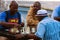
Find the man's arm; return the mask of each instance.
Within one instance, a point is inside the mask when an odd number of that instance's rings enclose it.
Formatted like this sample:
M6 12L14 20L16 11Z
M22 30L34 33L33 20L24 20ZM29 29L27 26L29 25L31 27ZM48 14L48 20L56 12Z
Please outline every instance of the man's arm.
M24 27L24 23L23 22L18 26Z
M60 21L60 17L54 17L55 20Z
M0 22L0 25L2 25L8 28L11 27L18 25L14 23L2 22Z
M8 28L20 26L18 27L24 27L24 23L19 24L15 23L11 23L5 22L0 22L0 25L2 25Z

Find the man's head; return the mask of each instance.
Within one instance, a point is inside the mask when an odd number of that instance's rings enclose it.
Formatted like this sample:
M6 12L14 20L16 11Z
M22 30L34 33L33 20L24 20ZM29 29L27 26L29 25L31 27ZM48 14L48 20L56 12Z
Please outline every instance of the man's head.
M10 5L10 11L14 13L18 11L18 5L16 1L12 1Z
M36 15L35 15L40 22L44 17L48 16L47 13L49 13L45 10L38 10Z
M33 5L34 9L35 10L40 10L41 8L41 3L37 1L36 2L35 1Z

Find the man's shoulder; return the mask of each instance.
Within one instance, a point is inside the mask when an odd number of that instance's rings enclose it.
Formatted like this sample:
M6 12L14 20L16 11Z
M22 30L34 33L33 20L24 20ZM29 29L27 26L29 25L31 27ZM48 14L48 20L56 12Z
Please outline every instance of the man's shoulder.
M57 6L56 7L56 8L60 8L60 5L59 5Z
M21 12L17 12L17 14L21 15Z
M53 22L55 22L53 19L49 18L44 20L43 20L39 23L45 24Z
M1 12L0 15L3 16L1 15L6 15L5 11L3 12Z
M58 6L56 6L54 10L58 10L57 9L59 10L60 9L60 5Z
M44 22L43 20L44 24L54 24L59 23L59 22L51 18L50 19L46 19Z

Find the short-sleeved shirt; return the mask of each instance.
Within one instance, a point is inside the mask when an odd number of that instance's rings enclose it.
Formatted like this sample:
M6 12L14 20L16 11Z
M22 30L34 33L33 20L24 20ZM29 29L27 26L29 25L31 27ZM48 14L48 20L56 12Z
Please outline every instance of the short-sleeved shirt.
M44 40L60 40L60 23L57 21L47 17L45 17L40 23L39 21L37 28L37 33L36 31L35 35L43 39Z
M21 14L20 14L20 19L18 17L17 11L16 14L13 15L10 15L10 11L8 11L8 21L9 23L18 23L19 22L21 23ZM6 22L5 18L6 19L6 12L4 11L4 12L0 13L0 22ZM4 28L3 26L0 25L0 29ZM19 20L20 20L20 21Z
M52 18L56 17L60 17L60 6L57 6L53 11L51 18L52 16Z

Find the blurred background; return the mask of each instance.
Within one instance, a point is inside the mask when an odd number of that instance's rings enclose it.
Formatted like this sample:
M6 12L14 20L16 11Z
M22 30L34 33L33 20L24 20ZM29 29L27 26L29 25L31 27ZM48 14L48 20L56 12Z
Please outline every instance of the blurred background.
M24 17L22 18L25 18L30 6L36 1L36 0L33 1L34 0L30 1L32 0L29 1L25 0L16 0L14 1L18 1L17 2L19 6L18 10L20 10L18 11L22 13L20 14ZM37 0L38 1L41 3L42 7L42 9L44 9L48 10L50 16L50 14L51 14L53 9L58 5L60 5L60 1L46 1L42 0L42 1ZM9 5L12 0L0 0L0 12L3 11L8 10L9 9Z

